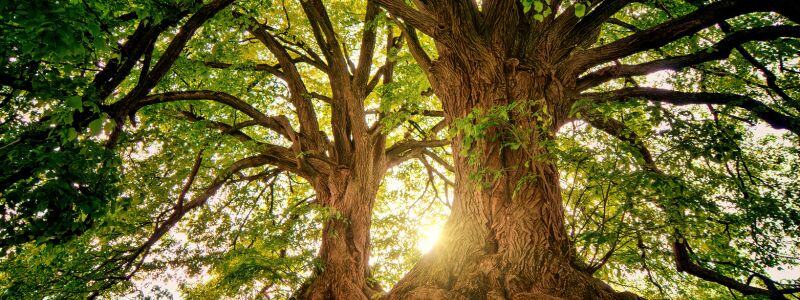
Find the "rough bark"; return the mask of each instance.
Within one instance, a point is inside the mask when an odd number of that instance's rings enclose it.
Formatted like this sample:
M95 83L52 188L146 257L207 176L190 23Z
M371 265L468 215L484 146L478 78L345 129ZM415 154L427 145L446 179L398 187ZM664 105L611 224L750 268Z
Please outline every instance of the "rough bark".
M797 6L790 1L758 1L736 0L714 2L695 11L617 40L592 47L596 42L604 23L634 0L593 0L589 12L576 18L575 7L561 1L546 2L561 13L536 17L532 9L525 13L520 2L499 0L471 1L437 0L415 1L413 7L400 0L374 0L408 26L403 27L412 55L424 70L443 106L447 123L451 125L477 108L484 111L514 102L523 106L522 112L515 112L478 136L458 135L452 142L455 164L456 190L453 208L438 245L401 280L387 297L395 299L419 298L430 299L545 299L554 297L576 299L633 298L633 294L615 292L607 285L576 270L563 224L564 218L557 169L547 155L546 146L560 125L567 121L569 111L576 100L591 94L578 94L584 90L621 76L650 74L661 68L682 68L708 61L725 59L733 48L747 41L796 35L796 28L765 27L732 34L719 42L717 52L694 54L631 66L602 68L594 73L590 69L638 53L653 50L730 18L755 12L774 12L792 20L798 19ZM778 128L792 128L793 121L756 101L740 98L720 104L748 109ZM429 58L415 36L416 29L436 41L437 60ZM707 95L681 93L693 103L711 103ZM586 71L592 72L579 80L579 76ZM470 146L461 142L478 140ZM480 183L472 180L477 173ZM462 153L473 153L472 159Z
M369 235L372 210L377 191L385 171L382 157L364 157L358 156L351 168L343 168L335 170L332 175L321 179L314 183L318 200L331 210L332 214L323 226L321 245L318 256L321 267L307 285L299 291L298 297L304 299L371 299L373 294L380 291L380 287L369 283L369 262L370 240ZM380 164L379 168L375 168L375 163Z
M463 132L456 136L452 142L456 178L455 199L451 215L445 226L438 244L392 289L388 299L615 299L636 298L633 294L616 292L606 284L574 268L571 247L564 225L564 215L557 169L552 160L548 159L545 143L553 137L559 125L566 121L569 108L562 104L575 81L565 80L558 70L548 69L546 59L532 58L542 63L533 68L523 68L515 58L511 58L491 45L476 41L463 47L438 45L439 57L430 70L436 92L443 104L446 119L451 124L476 109L487 110L520 100L516 110L512 110L506 123L492 127L485 133L485 137L470 145L465 145ZM518 150L507 146L509 142L524 143ZM524 133L523 140L511 141L520 137L513 132ZM478 154L471 161L467 153Z

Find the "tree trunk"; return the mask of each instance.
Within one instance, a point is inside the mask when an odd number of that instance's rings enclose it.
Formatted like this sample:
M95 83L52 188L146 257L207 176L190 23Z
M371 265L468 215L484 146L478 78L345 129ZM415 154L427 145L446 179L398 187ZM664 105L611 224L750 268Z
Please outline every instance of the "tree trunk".
M371 299L374 294L382 290L378 285L369 282L370 230L372 211L378 188L385 172L382 155L370 156L374 153L382 152L363 151L363 155L356 154L352 167L335 170L333 175L314 183L318 201L327 207L331 214L323 226L321 245L318 256L320 267L309 281L298 293L298 298L305 299Z
M480 48L472 44L453 52L440 45L439 58L431 69L435 78L434 89L442 101L447 120L451 126L476 108L485 113L493 107L506 106L517 101L506 120L490 127L472 145L464 145L465 133L461 131L452 142L456 178L455 199L452 211L438 243L393 289L387 298L394 299L601 299L626 298L632 295L616 293L606 284L573 268L571 245L564 227L564 215L557 167L547 155L545 143L553 138L558 127L567 118L568 108L559 105L566 96L563 81L559 80L553 71L546 68L519 70L516 61L488 51L471 51ZM523 143L517 150L508 145Z

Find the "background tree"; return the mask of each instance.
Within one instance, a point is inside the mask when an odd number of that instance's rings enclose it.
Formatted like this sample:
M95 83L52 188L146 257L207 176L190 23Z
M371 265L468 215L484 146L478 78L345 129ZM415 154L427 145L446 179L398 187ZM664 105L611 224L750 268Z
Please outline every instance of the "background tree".
M381 288L369 281L369 237L372 207L386 169L408 160L439 155L425 148L445 146L448 142L436 139L436 133L444 127L433 121L442 116L425 108L424 84L393 82L395 78L413 80L417 69L405 66L395 74L402 38L383 21L376 4L356 7L367 11L362 21L341 13L331 16L318 0L272 7L256 2L240 2L225 10L233 1L215 1L201 7L169 42L159 43L157 32L148 45L133 41L144 52L130 62L127 72L138 67L136 79L123 76L109 89L124 88L118 97L92 95L98 104L79 120L53 126L42 125L65 105L70 116L84 112L82 99L70 96L43 109L44 117L20 120L16 125L27 132L20 134L32 144L53 152L61 152L60 145L82 142L93 144L104 140L109 150L120 144L134 162L120 167L143 166L143 170L130 170L127 174L143 183L145 192L127 189L122 194L135 197L134 204L144 205L155 216L144 222L152 225L109 238L104 243L121 244L101 252L97 260L66 259L73 269L78 264L92 264L68 277L89 286L82 290L95 296L120 280L128 280L141 268L153 246L189 213L203 207L222 190L235 200L260 202L264 192L253 193L252 186L272 189L283 172L290 181L301 179L311 186L315 196L283 206L287 221L276 223L272 204L266 221L289 233L300 216L289 208L311 202L319 206L324 214L318 264L297 295L307 298L367 298ZM34 203L47 200L44 191L30 197L34 211L16 211L14 198L4 198L9 218L29 218L52 210ZM35 287L11 278L9 291L20 296L27 289L47 289L52 281L34 282ZM24 93L7 96L15 101L36 101L45 96L32 87ZM67 190L82 188L72 177L57 176L53 180ZM287 255L286 241L270 247L279 262ZM66 131L63 139L54 139L49 147L39 138L59 130ZM98 134L106 124L105 138L77 137L84 127ZM24 176L36 176L23 168L5 178L24 183ZM66 216L79 220L104 217L99 212L87 211L84 216ZM259 20L278 14L284 17L274 27ZM348 35L339 36L332 20L338 18ZM135 162L150 155L145 152L164 153L156 160L145 159L145 165ZM93 12L92 4L86 3L73 8L86 14ZM13 6L18 16L28 13L26 5ZM9 105L9 113L26 112L26 107ZM39 171L49 173L61 165L46 164ZM60 227L70 220L42 218ZM9 78L11 93L23 79ZM110 199L96 199L92 205L106 207ZM395 130L407 123L415 125L405 133ZM172 195L170 203L150 193ZM348 49L357 49L357 62L353 63ZM152 226L152 230L138 243L135 238ZM28 151L11 142L7 146L14 151ZM175 119L198 124L193 127L182 126ZM176 163L170 160L182 157L192 163ZM28 241L8 238L12 246ZM17 156L9 156L9 164L19 164ZM106 221L116 221L124 216L112 215ZM12 255L11 261L33 254ZM104 61L89 55L96 65ZM45 234L25 232L25 237ZM104 186L85 184L94 190ZM208 130L219 132L222 136L208 134ZM74 151L86 151L79 144ZM158 137L179 134L185 137ZM165 180L174 184L161 187ZM84 172L84 165L73 167ZM154 181L146 176L164 179Z
M133 11L118 15L120 6L98 4L93 6L71 5L60 6L46 1L4 2L3 44L2 83L4 90L3 110L2 163L3 216L7 221L2 230L2 249L36 239L40 241L60 240L80 232L93 223L94 217L102 215L106 207L117 195L114 171L110 166L114 162L94 140L77 141L76 137L87 129L97 135L104 126L115 127L115 123L103 121L122 118L103 104L134 70L134 66L145 57L148 62L126 101L148 93L174 62L178 51L204 22L232 1L217 1L204 5L186 3L156 4L146 2L133 6ZM153 45L164 32L172 29L191 14L171 40L166 55L162 56L149 72Z

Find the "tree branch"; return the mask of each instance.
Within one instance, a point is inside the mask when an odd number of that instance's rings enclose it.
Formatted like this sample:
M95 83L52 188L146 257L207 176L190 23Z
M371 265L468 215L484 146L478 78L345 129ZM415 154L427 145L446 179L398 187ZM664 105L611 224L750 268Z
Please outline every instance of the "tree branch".
M440 147L444 147L450 144L450 140L425 140L421 141L415 140L411 140L394 144L385 151L387 159L387 166L392 167L406 160L414 157L420 154L425 148Z
M676 263L677 271L690 274L706 281L714 282L739 292L745 295L766 295L771 297L771 299L787 299L782 295L798 292L798 289L790 289L778 290L772 280L761 275L759 276L769 288L767 289L752 286L738 281L713 270L704 267L692 261L690 254L690 249L687 241L678 234L673 243L673 253Z
M401 112L408 113L412 115L416 115L432 117L442 117L444 116L444 112L439 110L428 110L412 111L405 109L401 109L396 112ZM382 113L377 109L370 109L365 111L365 113L369 115Z
M322 71L326 73L328 72L328 66L322 58L314 51L303 42L295 42L288 39L283 36L283 34L275 35L275 38L286 45L293 46L293 47L286 47L285 45L286 50L293 53L298 56L293 59L298 62L303 62L313 66ZM293 48L294 46L306 52L304 54L298 50Z
M797 289L792 289L778 290L775 286L773 281L768 278L761 276L768 288L766 289L755 287L749 285L750 280L745 284L724 275L716 271L701 266L691 261L690 254L690 250L687 241L681 237L679 232L676 229L676 234L673 244L673 252L678 272L685 272L704 280L720 284L731 289L738 291L745 295L752 295L757 294L770 296L774 299L786 299L781 295L797 292ZM636 150L643 159L645 168L650 172L663 176L665 173L658 168L651 153L646 147L640 138L622 122L596 114L589 112L585 112L585 120L591 125L628 144ZM661 209L668 210L663 204L656 203Z
M742 55L742 57L746 60L754 67L760 71L765 77L768 89L775 93L788 104L800 112L800 103L785 92L777 83L777 77L767 66L760 62L743 47L740 45L734 48ZM731 30L731 26L726 22L720 22L719 25L723 32L730 34Z
M651 153L644 143L634 131L629 128L623 123L612 118L605 117L599 114L585 111L583 119L593 127L601 130L627 144L633 148L637 154L638 158L642 159L645 169L653 173L663 174L658 168Z
M431 74L432 61L428 54L426 53L421 44L415 29L402 22L396 21L403 34L407 42L409 51L412 55L419 66L425 74L431 84L434 84L436 77Z
M110 59L103 69L96 74L92 82L97 100L102 103L125 78L130 75L133 68L148 49L158 38L161 33L178 23L188 12L182 12L172 18L167 18L163 21L155 25L151 25L152 19L147 19L140 21L135 30L121 46L118 55L120 57Z
M264 114L254 107L238 98L227 93L207 90L199 90L197 91L186 91L172 92L150 95L141 99L136 105L131 112L134 113L142 107L162 103L178 101L203 100L209 100L221 103L242 112L250 117L261 125L270 129L283 136L292 142L296 142L298 135L292 128L287 118L283 116L271 117Z
M323 140L320 132L317 117L310 99L307 99L308 91L296 67L287 51L263 25L251 19L250 21L255 24L248 27L248 31L266 46L273 55L275 55L284 74L290 93L290 101L295 108L297 116L300 121L300 132L309 137L312 147L316 148L323 144Z
M724 59L728 57L734 49L745 43L753 41L767 41L777 39L783 37L791 37L800 38L800 26L792 26L785 25L781 26L773 26L756 28L734 32L706 51L702 51L692 54L663 59L641 64L633 65L618 65L606 67L579 78L576 89L582 91L591 88L609 80L626 77L644 75L664 70L678 70L705 62Z
M243 142L256 141L252 137L242 132L240 129L246 127L245 124L249 125L252 124L254 125L258 123L253 120L243 122L234 126L222 122L209 120L203 117L193 113L189 111L181 111L180 113L188 120L194 122L209 122L209 126L220 131L225 134L232 136Z
M272 74L277 77L285 80L285 75L280 69L280 65L261 64L249 65L235 65L233 64L215 61L201 61L201 63L206 66L211 68L222 69L229 69L249 71L263 71Z
M453 165L429 149L426 148L422 150L422 154L425 156L429 157L445 168L447 170L451 172L455 172Z
M367 84L365 95L371 93L378 84L378 82L382 79L385 84L393 81L394 69L397 62L395 55L402 48L404 39L401 37L394 37L392 27L388 26L386 51L385 55L386 55L384 63L376 72Z
M600 3L589 13L584 17L571 29L562 45L564 46L571 47L577 44L586 44L590 45L594 43L602 27L602 24L606 22L615 14L629 4L636 1L632 0L607 0Z
M633 25L616 18L611 18L607 20L607 23L619 26L628 30L635 33L640 31L642 30Z
M185 203L185 198L189 190L193 184L201 166L203 155L204 149L201 149L197 154L193 165L189 175L184 184L180 194L177 201L176 208L179 210L183 209L184 201Z
M758 1L744 0L731 0L717 2L710 4L682 17L676 18L653 27L639 32L606 45L582 51L576 54L573 59L580 71L599 64L621 58L640 52L660 47L678 39L695 33L726 19L753 12L777 12L786 14L794 20L792 8L797 6L790 0Z
M376 32L377 24L375 23L375 19L379 12L379 8L374 2L370 1L367 5L363 27L362 39L359 52L360 50L357 66L353 75L353 81L356 86L366 88L369 79L376 42Z
M235 0L216 0L207 4L202 7L188 19L168 45L154 66L146 74L146 79L139 82L119 103L116 107L124 108L118 113L129 113L128 107L136 106L137 101L142 97L148 94L152 89L164 76L174 63L188 42L202 25L220 11L232 3ZM121 117L125 115L119 115L115 117Z
M385 8L391 14L401 18L412 27L417 29L430 36L435 37L436 35L437 22L435 18L428 14L412 8L407 5L401 0L372 0Z
M779 129L786 129L796 134L800 135L800 120L795 116L786 115L775 110L765 104L750 97L741 95L721 93L711 93L707 92L695 93L681 92L669 90L643 87L635 87L599 93L584 93L579 96L592 100L598 103L616 101L627 101L635 99L643 99L677 105L698 104L710 104L734 106L739 107L751 112L774 128Z
M174 206L171 214L164 221L157 225L153 232L143 243L124 256L122 264L115 269L130 270L125 276L119 277L111 277L112 281L105 285L99 290L94 291L88 298L92 299L96 298L101 291L111 286L115 281L126 280L130 279L139 269L139 267L153 246L165 235L190 211L203 205L223 187L232 175L245 169L257 167L267 164L267 159L263 156L252 156L237 161L217 175L212 183L190 201L184 205ZM178 203L182 203L181 199L178 199ZM191 186L192 179L189 183Z

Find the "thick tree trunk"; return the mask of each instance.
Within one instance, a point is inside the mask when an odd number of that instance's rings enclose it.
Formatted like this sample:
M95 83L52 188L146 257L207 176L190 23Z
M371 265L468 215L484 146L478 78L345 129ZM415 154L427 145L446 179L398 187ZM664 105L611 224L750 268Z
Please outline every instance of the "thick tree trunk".
M381 291L380 287L369 282L370 230L372 209L380 183L385 172L383 154L373 155L382 152L365 151L356 153L351 167L335 170L333 175L314 183L318 201L327 207L331 215L323 226L321 245L318 256L320 267L305 287L301 288L297 296L302 299L371 299L374 294Z
M515 101L523 101L518 111L512 111L507 122L491 127L481 139L471 145L462 145L464 134L460 133L452 142L456 179L455 202L438 244L395 286L388 297L394 299L602 299L625 298L632 295L615 293L607 284L573 268L571 247L564 226L564 215L557 168L548 156L544 143L553 137L558 126L567 116L568 108L559 106L565 96L563 82L546 68L523 71L517 69L518 61L502 59L502 55L459 49L460 53L450 53L448 47L440 47L440 57L431 70L436 78L434 87L443 104L449 124L478 108L485 113L492 107L507 105ZM523 142L522 148L505 147L510 143Z
M462 156L456 165L459 176L456 191L456 204L437 245L393 290L390 299L544 299L551 297L574 299L614 299L616 295L607 285L573 268L570 246L563 224L564 218L556 167L551 163L543 162L516 170L484 188L478 188L478 183L468 178L468 172L475 171ZM506 167L525 164L527 157L509 154L498 156Z

